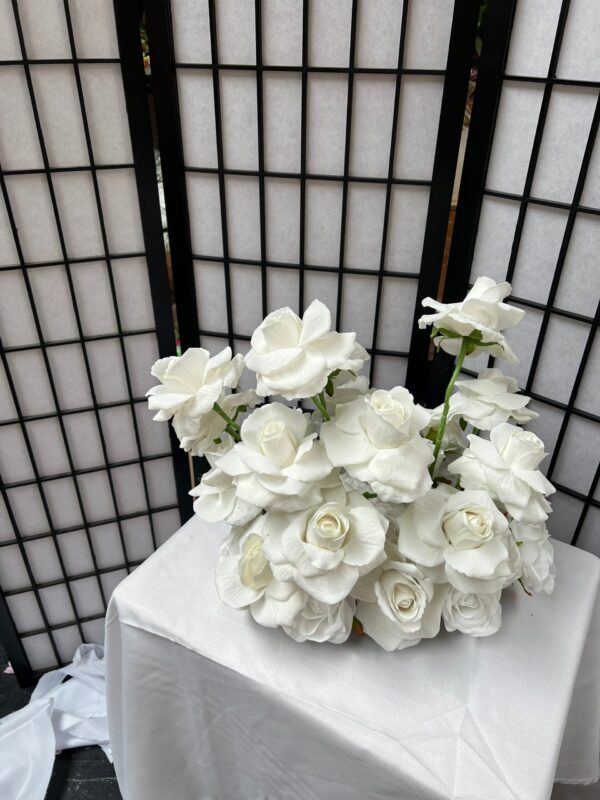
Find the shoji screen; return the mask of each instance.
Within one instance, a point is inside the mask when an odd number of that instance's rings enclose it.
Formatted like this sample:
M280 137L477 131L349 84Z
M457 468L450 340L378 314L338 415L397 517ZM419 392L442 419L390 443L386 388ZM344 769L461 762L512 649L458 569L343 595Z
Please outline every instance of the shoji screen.
M470 281L483 274L513 283L514 303L527 311L526 321L508 336L522 363L506 369L534 399L532 406L541 416L530 427L543 438L551 454L545 461L548 476L560 491L553 497L552 534L600 554L600 403L600 342L597 336L600 306L600 141L597 134L600 117L600 4L591 0L549 0L541 4L532 0L491 4L478 86L457 214L457 229L449 269L456 274L471 260ZM512 35L508 38L513 13Z
M465 37L450 50L463 64L463 77L445 93L447 102L458 110L458 123L440 117L456 5L450 0L217 0L151 0L147 16L158 114L164 120L161 141L170 235L187 212L189 223L187 297L197 297L193 313L201 344L212 350L228 345L245 353L252 330L267 312L287 304L299 313L317 296L329 306L338 329L353 329L372 355L371 377L379 386L388 387L405 381L432 186L443 182L451 187L456 162L451 154L434 176L434 160L438 139L458 142L474 35L476 4L464 3L454 28ZM168 162L173 160L179 134L184 180L169 187ZM442 249L450 195L433 209L443 218ZM160 54L161 40L172 24L172 45ZM168 84L173 68L177 79Z
M134 165L112 3L107 0L1 0L0 5L0 160L1 164L0 237L0 465L2 488L0 503L0 588L34 672L70 660L78 643L103 639L103 617L112 588L180 524L169 439L166 427L153 424L143 396L150 383L149 368L161 351L174 351L174 340L166 277L153 281L154 307L138 195L139 164ZM157 189L142 198L148 207ZM156 198L159 242L160 217Z

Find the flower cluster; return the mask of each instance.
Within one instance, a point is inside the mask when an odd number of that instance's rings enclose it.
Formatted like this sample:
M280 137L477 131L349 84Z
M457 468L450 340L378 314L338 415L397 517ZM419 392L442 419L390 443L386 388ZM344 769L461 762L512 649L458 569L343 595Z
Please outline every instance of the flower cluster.
M156 420L171 420L184 451L207 457L212 467L192 491L195 512L209 522L225 521L232 527L222 546L216 570L216 586L223 603L247 611L262 626L279 627L297 641L344 643L353 630L365 633L388 651L405 648L437 635L441 627L473 636L491 636L501 625L501 591L518 582L527 593L552 592L554 581L553 552L545 524L550 508L547 497L555 490L538 468L545 454L541 439L520 427L536 417L514 381L497 368L483 369L475 379L458 380L465 359L482 352L516 361L503 332L521 320L522 312L504 302L511 286L480 277L463 302L445 305L429 298L422 302L436 311L419 319L420 328L432 324L436 346L457 357L443 405L429 411L417 403L406 388L374 389L358 374L369 356L353 334L332 331L330 311L315 300L301 319L287 307L269 314L252 335L251 348L244 359L227 348L213 357L200 347L157 362L151 372L161 382L147 393ZM235 392L244 366L256 374L256 390ZM259 405L259 398L277 395L287 401Z

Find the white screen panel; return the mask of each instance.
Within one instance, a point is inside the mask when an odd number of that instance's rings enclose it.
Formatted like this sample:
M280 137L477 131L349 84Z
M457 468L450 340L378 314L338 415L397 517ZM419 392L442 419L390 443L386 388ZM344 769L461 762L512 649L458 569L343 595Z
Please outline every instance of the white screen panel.
M22 249L27 262L41 262L61 259L61 251L46 176L38 174L9 176L5 178L11 205Z
M21 273L17 271L0 272L0 334L3 346L8 347L36 343L38 339L34 321L24 279Z
M556 86L553 90L546 120L531 193L537 197L570 203L572 200L598 96L598 90Z
M555 304L561 308L593 317L600 300L600 271L598 267L598 253L600 253L600 217L580 213L576 218L559 285Z
M96 558L98 563L99 568L104 569L115 567L122 563L123 555L123 551L119 536L119 530L117 524L109 524L92 527L90 533Z
M219 62L225 64L255 64L255 5L253 0L220 0L215 4Z
M342 194L342 184L326 181L306 181L306 219L305 242L305 263L322 266L337 266L339 259Z
M180 526L180 520L177 509L152 514L157 540L159 546L167 540Z
M589 331L588 325L559 317L552 316L544 337L543 345L533 384L533 391L546 397L550 397L567 404L581 359Z
M0 129L0 161L3 169L33 169L42 167L42 159L24 71L20 66L0 67L0 118L2 122Z
M73 265L72 272L76 295L84 335L89 336L113 333L117 333L117 322L110 287L109 277L107 267L104 262L91 262Z
M14 420L17 416L16 410L14 404L10 391L7 375L3 365L0 365L0 420Z
M219 332L227 332L227 326L225 280L224 267L222 263L206 262L195 261L194 268L199 325L201 329Z
M228 70L220 73L221 117L225 168L254 170L258 169L257 127L256 77L254 73Z
M590 413L600 416L600 338L596 335L586 367L586 369L579 390L576 403L577 407Z
M139 512L144 508L145 504L144 486L142 474L140 466L135 464L111 469L111 473L117 499L117 503L121 514L131 514Z
M562 78L566 78L574 80L585 80L600 81L600 52L598 45L600 38L600 5L594 0L571 0L557 70L557 75Z
M541 463L539 468L545 475L547 472L551 455L555 449L557 439L563 419L563 412L546 403L531 400L527 407L539 414L539 417L527 424L527 429L530 430L540 437L545 446L545 451L549 454Z
M378 341L378 348L396 351L408 351L412 332L414 311L416 303L417 281L386 277L383 281Z
M404 67L412 68L439 69L445 69L447 59L454 4L446 0L428 0L428 2L410 2L409 8L404 59Z
M403 272L418 273L420 268L429 200L429 189L425 187L416 187L396 185L392 187L386 249L385 266L386 270Z
M7 210L4 202L4 198L0 196L0 265L14 265L18 263L18 258L14 240L12 236Z
M346 226L346 234L344 266L349 267L374 270L378 268L381 254L382 231L386 193L384 185L374 184L354 183L349 186L348 193L348 202Z
M521 388L525 386L529 375L532 360L538 338L543 316L542 312L535 309L520 307L527 313L518 326L506 331L505 335L511 348L519 360L518 364L508 364L504 361L501 366L504 373L515 378ZM479 368L487 366L487 356L482 356L481 359L469 359L468 367L473 369L473 363L480 360Z
M303 6L301 0L262 0L262 34L263 62L268 65L300 65L302 61L302 16Z
M0 427L0 471L3 481L9 483L26 480L29 476L31 471L31 464L20 425L5 425Z
M347 103L347 77L343 75L330 75L310 74L308 81L308 108L307 163L308 173L343 175Z
M33 670L48 668L48 665L56 663L54 652L51 645L49 637L46 633L24 638L23 645L28 659Z
M12 7L11 0L0 0L0 60L16 60L21 58L21 52Z
M353 118L351 142L350 171L351 175L370 177L387 177L388 171L393 117L395 86L395 78L386 76L357 75L355 79L353 93Z
M512 283L514 296L543 303L547 300L564 234L568 215L566 211L530 204L527 209Z
M66 449L58 419L42 419L28 422L26 428L34 455L37 469L41 475L54 475L69 472L70 468Z
M187 173L187 192L192 248L195 255L222 256L223 252L221 225L220 200L218 178L212 175L195 174Z
M33 485L30 485L8 490L8 497L16 522L18 528L22 535L34 535L48 530L48 520L45 513L38 487Z
M263 103L265 166L268 171L300 172L301 106L301 77L290 73L267 72L263 74Z
M170 447L168 426L156 425L153 420L153 413L148 410L145 403L138 403L133 406L138 428L141 443L142 453L145 455L155 455L168 453Z
M341 320L337 325L343 330L351 330L356 332L357 339L363 346L368 348L372 346L373 337L374 315L376 303L377 285L377 277L345 274L343 280Z
M487 177L487 187L496 190L520 194L523 189L528 167L543 94L543 87L533 84L524 84L506 81L503 85L494 135L493 144Z
M581 201L582 205L595 208L600 208L600 137L596 136L595 144L589 165Z
M78 331L66 273L64 266L47 266L42 268L28 270L29 276L44 339L48 341L56 341L64 339L78 338Z
M100 410L99 414L109 462L114 463L129 460L133 460L138 456L134 430L132 425L131 408L124 405L113 408ZM96 466L102 465L103 460L99 452L96 459Z
M143 239L137 191L133 169L122 169L120 170L103 170L98 173L98 180L110 253L123 253L134 252L143 250Z
M52 347L48 349L48 356L60 407L64 409L75 408L92 405L92 398L89 383L87 379L82 349L79 344L72 344ZM106 344L103 342L90 342L88 352L97 347ZM117 365L107 364L105 370L107 383L109 371Z
M213 82L212 73L206 70L181 69L177 72L180 113L185 165L199 167L217 167L216 131L215 124Z
M208 9L208 0L171 0L171 7L176 61L183 63L211 63L210 29Z
M510 47L506 70L506 74L529 76L546 77L548 71L562 0L545 0L542 13L540 4L535 0L520 0L517 4L510 43Z
M151 507L160 507L173 504L177 502L172 466L170 458L152 460L145 463L144 467L150 499Z
M38 349L7 354L8 368L12 377L22 413L27 416L54 412L54 407L49 383L41 352Z
M69 7L78 57L90 59L101 58L118 58L119 54L117 43L113 4L110 0L69 0Z
M131 259L116 259L112 261L112 269L121 322L123 330L133 330L154 327L154 317L146 258L133 258Z
M249 177L225 176L229 247L229 253L231 257L254 259L260 259L259 183L257 178Z
M299 270L269 268L267 272L267 288L268 312L284 307L289 307L298 314L299 282Z
M69 44L64 8L62 0L37 0L33 3L26 0L20 0L18 4L20 17L28 59L52 59L69 58L71 54Z
M64 421L71 454L76 469L83 469L96 466L102 463L102 458L101 442L98 427L95 416L91 411L82 413L65 415Z
M0 580L6 591L22 588L28 585L28 576L16 545L2 547L2 559L0 559Z
M378 355L375 363L374 378L373 384L379 388L388 390L398 386L404 386L406 381L406 374L408 362L407 358Z
M80 527L82 523L81 512L77 499L75 486L73 478L64 478L64 479L49 481L44 484L44 491L50 511L53 523L58 528L76 526Z
M561 449L560 456L554 475L556 481L585 495L590 489L593 477L598 465L598 454L600 450L600 426L595 422L572 415L569 421Z
M41 539L39 540L25 543L24 547L27 553L28 559L36 580L41 583L50 581L59 580L61 576L61 569L56 548L51 539ZM51 487L51 482L46 485Z
M490 197L484 197L482 205L477 238L471 271L471 281L480 276L489 276L499 283L505 279L514 237L519 208L518 204L512 201Z
M231 264L231 271L233 328L236 334L251 335L262 320L263 316L262 312L261 295L262 286L261 279L261 269L256 267Z
M351 0L312 0L310 5L309 26L309 62L312 66L331 67L347 67L349 62L351 15Z
M299 223L300 201L300 183L296 180L274 179L265 179L265 198L267 246L267 260L280 262L297 263L299 258Z
M76 607L80 616L91 616L103 613L102 597L99 588L97 579L94 576L71 582L71 589ZM75 629L71 629L75 638L79 635Z
M404 76L402 80L398 113L398 122L394 170L395 177L408 179L431 180L436 145L443 88L443 79L433 76Z
M143 397L148 389L156 382L150 373L150 369L159 356L156 334L148 334L125 337L124 343L131 384L132 393L134 397Z
M51 166L83 166L89 163L74 71L71 65L45 65L31 67L31 74L49 161Z
M127 548L128 555L131 560L141 561L151 554L153 547L149 518L146 516L141 516L123 521L124 536Z
M128 397L126 380L121 353L118 340L113 339L88 342L86 347L97 400L100 403L106 403L123 401ZM73 403L71 407L90 405L86 403Z
M586 520L582 528L578 542L579 546L600 557L600 538L597 533L600 529L600 509L592 507L588 509Z
M95 162L100 165L131 163L133 159L121 73L119 64L81 64L80 72L86 112L90 133L92 148Z
M371 0L371 2L359 4L357 36L356 65L360 67L377 68L396 68L398 61L399 44L402 19L402 4L396 0Z
M44 626L43 619L37 601L33 592L27 592L5 598L16 627L20 630L33 630L43 628Z
M75 172L57 173L53 175L52 179L58 206L61 226L66 246L68 257L74 258L100 256L103 252L103 245L97 206L91 174L91 172Z

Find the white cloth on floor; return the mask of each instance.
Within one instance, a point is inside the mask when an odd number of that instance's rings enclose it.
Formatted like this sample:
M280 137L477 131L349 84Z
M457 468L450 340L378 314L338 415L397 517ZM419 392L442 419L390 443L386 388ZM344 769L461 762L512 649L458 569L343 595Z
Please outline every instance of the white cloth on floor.
M214 575L217 552L226 529L193 519L115 589L107 616L107 694L111 740L118 780L124 800L384 800L549 800L554 779L588 782L598 778L598 741L600 678L600 640L596 635L600 561L589 553L555 541L557 574L555 594L529 598L517 586L503 597L503 626L495 636L481 639L447 633L401 652L387 654L365 637L340 645L296 643L280 630L261 629L247 614L225 607L216 596Z
M51 775L56 752L80 746L99 745L111 761L106 710L104 647L94 644L83 644L77 650L72 664L43 675L32 695L28 705L0 720L0 799L5 800L43 800Z

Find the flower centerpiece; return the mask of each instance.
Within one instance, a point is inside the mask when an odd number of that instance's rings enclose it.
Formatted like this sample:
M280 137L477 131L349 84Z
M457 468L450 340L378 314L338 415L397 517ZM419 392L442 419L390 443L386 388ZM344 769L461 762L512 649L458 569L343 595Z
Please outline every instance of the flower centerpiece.
M516 583L528 594L552 591L554 583L553 551L545 524L550 508L547 498L555 489L538 469L545 454L542 440L521 426L536 417L514 381L497 368L483 369L475 379L459 379L465 360L481 352L516 362L503 331L518 324L524 312L504 302L511 286L481 277L461 303L444 304L427 297L422 303L435 311L420 318L419 327L431 326L435 346L457 357L442 405L430 411L416 403L407 388L373 389L359 373L369 356L353 334L332 331L330 311L316 299L300 319L289 307L270 313L254 332L247 356L233 355L228 347L213 357L201 347L155 362L151 372L161 383L148 391L149 405L159 421L171 420L184 451L206 457L212 467L192 491L195 512L209 522L225 521L232 527L221 549L216 569L216 586L222 602L236 609L247 609L259 625L281 628L296 641L344 642L354 630L368 635L387 651L401 649L437 635L441 627L473 636L489 636L501 627L501 592ZM244 366L256 375L256 389L235 392ZM260 399L278 397L286 401L276 400L259 405Z

